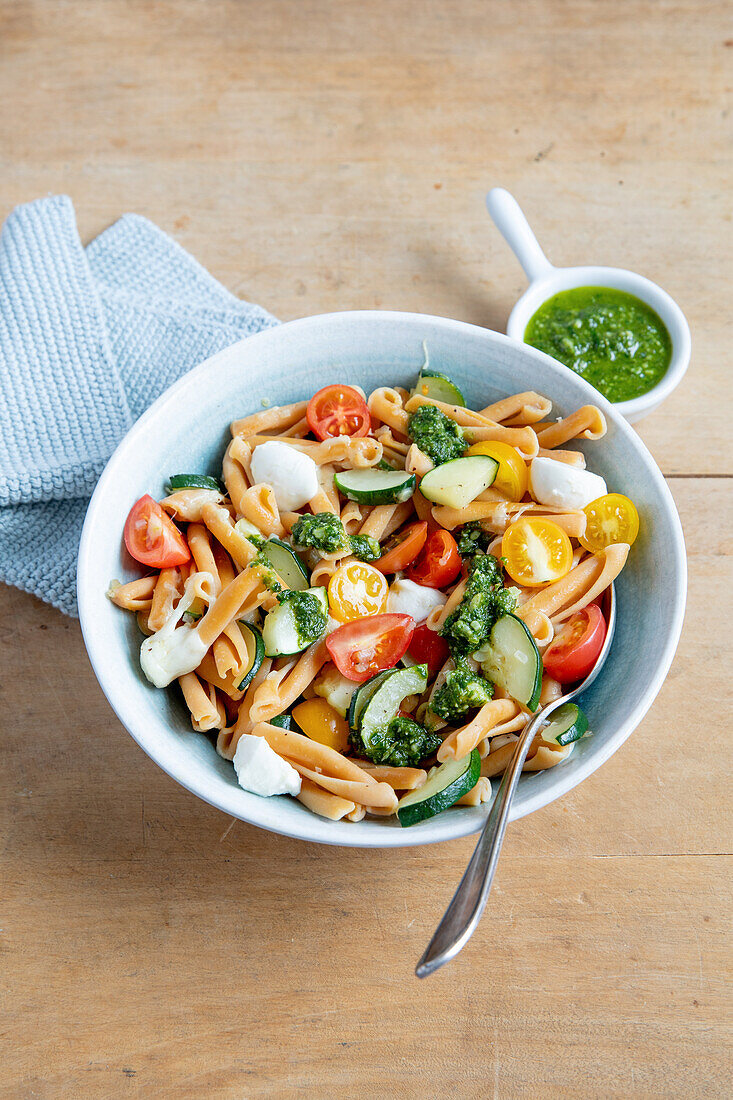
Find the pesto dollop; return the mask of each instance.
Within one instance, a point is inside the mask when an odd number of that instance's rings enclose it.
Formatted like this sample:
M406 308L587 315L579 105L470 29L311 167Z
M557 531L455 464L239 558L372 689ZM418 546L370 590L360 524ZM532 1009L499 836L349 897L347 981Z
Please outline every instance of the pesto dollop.
M662 320L653 309L634 295L607 287L582 287L560 292L544 302L530 319L524 334L525 342L550 355L578 373L612 402L626 401L646 393L661 380L670 364L672 348L670 336Z

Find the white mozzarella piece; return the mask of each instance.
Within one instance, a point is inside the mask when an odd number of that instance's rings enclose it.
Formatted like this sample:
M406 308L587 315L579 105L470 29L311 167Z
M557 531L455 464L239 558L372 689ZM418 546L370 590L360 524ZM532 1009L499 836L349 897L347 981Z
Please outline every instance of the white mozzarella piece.
M288 444L277 441L269 441L256 447L251 460L251 470L255 482L268 484L272 487L278 507L284 511L293 511L301 508L317 493L319 486L317 465L309 456Z
M585 508L590 502L607 493L606 483L601 476L590 471L577 468L565 463L545 457L537 457L532 462L530 468L530 491L535 500L542 504L576 510Z
M298 772L275 752L263 737L245 734L240 737L233 759L233 763L240 786L252 793L265 797L284 794L298 795L301 788L301 778Z
M193 574L186 583L183 595L176 608L158 631L143 641L140 653L140 662L142 670L149 681L159 688L165 687L180 676L197 669L209 647L200 638L196 628L188 625L178 626L183 614L188 610L196 596L205 592L207 585L213 587L213 577L207 573Z
M445 604L447 597L440 591L434 588L419 585L407 579L399 579L392 584L389 591L387 602L387 612L410 615L418 623L423 622L432 610Z

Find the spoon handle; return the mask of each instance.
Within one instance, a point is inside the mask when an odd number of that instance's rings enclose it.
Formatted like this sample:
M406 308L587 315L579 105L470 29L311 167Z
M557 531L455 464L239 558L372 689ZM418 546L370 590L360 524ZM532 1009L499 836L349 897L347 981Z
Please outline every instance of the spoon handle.
M524 214L515 198L505 188L493 188L486 196L487 209L493 220L521 264L530 283L548 274L553 268L547 259L530 227Z
M447 909L416 969L417 977L427 977L458 954L475 930L487 901L506 830L511 802L528 752L540 723L559 704L560 700L543 707L529 722L518 740L513 757L504 774L486 822L469 864Z

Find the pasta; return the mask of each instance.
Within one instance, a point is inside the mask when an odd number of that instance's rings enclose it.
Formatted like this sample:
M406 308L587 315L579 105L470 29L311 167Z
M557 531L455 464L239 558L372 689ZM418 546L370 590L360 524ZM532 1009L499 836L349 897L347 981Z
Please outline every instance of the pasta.
M443 776L458 775L450 797L457 805L478 807L492 799L491 779L506 770L522 731L536 708L561 698L569 683L582 677L574 637L597 652L606 626L599 602L624 567L639 524L632 502L616 494L610 511L582 452L563 446L573 440L599 441L607 429L602 412L590 404L552 421L552 400L534 391L511 394L473 411L450 379L427 371L412 391L400 386L380 386L367 397L357 386L330 385L310 399L233 419L219 482L203 474L171 476L171 493L158 504L146 496L134 505L124 532L129 551L152 573L108 589L110 601L135 615L143 637L139 660L148 679L157 687L177 685L195 730L213 737L219 756L233 762L239 784L256 794L288 793L326 820L351 822L393 815L405 826L445 809ZM577 721L561 744L546 723L531 745L524 771L558 767L571 754L586 725ZM267 443L267 463L252 458ZM290 727L292 708L301 729Z

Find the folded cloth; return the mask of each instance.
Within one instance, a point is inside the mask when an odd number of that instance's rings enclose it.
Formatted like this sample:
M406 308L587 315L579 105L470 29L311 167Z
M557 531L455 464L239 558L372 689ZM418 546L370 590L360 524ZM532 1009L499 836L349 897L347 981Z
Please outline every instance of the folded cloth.
M5 416L0 441L0 580L34 594L70 615L76 615L75 565L82 522L90 495L110 454L132 423L166 388L197 363L242 338L279 323L267 311L234 297L180 246L144 217L128 213L83 249L78 233L72 203L67 196L54 196L19 207L10 214L0 236L0 398Z

